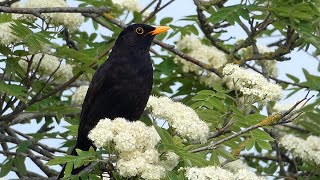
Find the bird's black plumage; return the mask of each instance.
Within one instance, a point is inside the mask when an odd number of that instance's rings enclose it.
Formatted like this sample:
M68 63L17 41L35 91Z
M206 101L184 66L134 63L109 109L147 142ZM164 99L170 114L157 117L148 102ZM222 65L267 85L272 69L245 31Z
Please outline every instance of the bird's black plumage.
M75 149L80 149L85 151L89 150L90 146L93 146L92 142L88 138L89 131L94 128L100 119L106 118L113 119L117 117L123 117L130 121L138 120L143 112L151 92L153 81L153 71L152 64L150 60L149 48L155 35L167 30L169 28L163 27L157 28L143 24L133 24L123 30L118 37L108 59L98 68L93 77L82 106L76 146L75 147L71 154L76 155ZM76 174L81 171L84 167L79 167L81 168L73 169L72 174ZM63 169L59 177L63 177Z

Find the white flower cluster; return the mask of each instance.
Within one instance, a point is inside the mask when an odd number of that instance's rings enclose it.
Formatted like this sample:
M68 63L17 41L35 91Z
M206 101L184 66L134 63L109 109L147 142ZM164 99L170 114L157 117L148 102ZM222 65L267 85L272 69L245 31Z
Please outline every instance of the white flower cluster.
M120 8L127 9L133 11L138 11L142 8L140 8L141 6L139 2L139 0L112 0L112 3L119 6Z
M33 60L31 67L31 69L35 69L37 68L39 63L40 63L39 68L39 72L42 76L43 74L48 76L54 73L53 77L56 83L63 83L69 80L73 77L72 66L68 64L62 64L57 57L47 54L35 54ZM19 64L22 68L26 70L28 66L28 64L25 60L21 60L20 59ZM28 60L30 60L32 56L28 56Z
M44 13L43 15L47 18L48 18L51 24L58 25L56 26L62 25L66 27L71 31L77 30L84 21L84 17L79 13ZM15 6L27 8L35 8L54 7L67 7L67 4L65 0L53 0L55 1L48 0L42 1L44 0L26 0L28 1L24 4L20 4L22 3L15 5ZM23 16L17 14L17 15L13 16L15 20L16 19L20 19L33 20L32 16L28 15L23 15Z
M191 35L187 35L177 42L177 47L179 50L186 51L187 54L206 64L210 65L216 68L220 68L221 67L225 64L227 63L227 58L226 54L216 48L216 47L203 44L199 38L195 36ZM178 56L176 56L174 60L176 64L177 63L178 63L182 64L182 68L184 72L192 72L202 76L200 76L200 81L205 84L209 86L212 86L215 81L219 80L219 78L213 73L205 70L194 64L183 59Z
M173 152L170 151L166 153L165 156L166 160L162 161L160 161L160 163L167 171L171 171L178 165L179 161L179 159L180 159L178 155Z
M148 101L147 106L151 111L152 114L156 117L165 119L174 130L183 137L188 138L194 140L198 140L203 143L206 142L209 132L209 128L206 123L201 120L195 111L191 108L179 102L173 102L170 98L166 97L160 97L150 96Z
M175 164L175 167L179 162L171 162L176 160L177 156L172 158L173 154L168 156L166 161L160 161L159 158L160 154L158 152L155 148L156 144L160 141L160 137L156 131L153 127L148 127L143 123L141 121L131 122L128 121L123 118L117 118L111 121L111 120L107 118L99 121L95 128L91 130L88 136L98 148L108 145L109 143L113 143L115 149L119 154L120 159L118 161L116 166L119 171L120 175L124 177L130 177L138 175L145 179L159 179L165 176L166 171L166 167Z
M75 92L72 96L72 99L71 103L76 106L79 106L79 108L82 104L85 98L87 91L89 87L88 85L85 85L78 87Z
M286 135L281 138L280 143L284 148L292 152L294 156L296 156L306 161L311 161L318 165L320 165L320 145L319 147L320 141L320 137L312 136L310 136L305 140L301 138L295 137L294 135L288 134L290 135Z
M233 172L236 172L243 169L249 170L251 168L242 160L239 159L228 163L223 166L224 168L229 170Z
M235 88L240 90L244 95L251 95L255 97L260 100L272 101L280 99L282 94L282 90L281 86L278 85L273 83L268 82L261 74L245 69L234 64L228 64L224 67L223 72L224 76L225 74L225 80L230 82L226 84L230 89L234 89ZM234 83L232 82L235 82L236 86L234 87Z
M240 170L236 173L234 174L231 172L221 168L219 167L212 166L208 167L199 168L195 167L191 168L186 168L186 172L185 174L188 180L266 180L266 178L261 177L256 175L256 174L245 169Z
M107 118L99 121L95 128L91 130L88 137L91 139L98 148L107 145L112 139L115 143L115 147L117 151L122 152L126 152L136 150L141 150L153 148L160 141L160 137L156 131L153 127L147 127L144 123L140 121L130 122L123 118L117 118L113 120Z
M4 22L6 23L0 23L0 44L4 45L8 45L16 42L19 41L19 38L12 34L12 29L10 27L12 23L8 22Z
M265 66L268 73L270 75L274 76L274 77L278 76L278 70L276 66L277 61L275 60L256 60L255 63L260 66ZM249 48L241 49L240 54L241 52L244 57L251 57L253 53L253 51L252 47L247 47ZM265 45L263 45L257 44L257 47L260 54L267 53L271 52L269 48Z

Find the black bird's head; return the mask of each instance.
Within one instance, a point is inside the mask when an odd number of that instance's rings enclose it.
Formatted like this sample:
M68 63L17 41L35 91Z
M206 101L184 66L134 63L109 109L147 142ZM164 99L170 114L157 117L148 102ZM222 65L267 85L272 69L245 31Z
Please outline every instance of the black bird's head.
M165 32L170 29L170 28L166 26L162 26L154 27L149 25L143 24L132 24L127 27L121 32L116 41L115 46L115 47L120 46L126 48L136 48L138 49L145 48L148 50L155 36L158 34Z

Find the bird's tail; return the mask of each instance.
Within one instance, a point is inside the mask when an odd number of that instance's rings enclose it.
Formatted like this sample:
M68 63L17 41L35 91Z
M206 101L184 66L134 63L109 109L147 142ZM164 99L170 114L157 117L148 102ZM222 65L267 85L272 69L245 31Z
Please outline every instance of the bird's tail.
M73 168L71 174L74 175L78 174L79 173L88 166L90 165L90 163L87 165L83 165L77 168ZM57 179L58 180L59 180L64 177L65 170L66 164L65 164L62 169ZM76 145L73 150L72 149L71 155L77 156L78 155L76 151L77 148L80 148Z

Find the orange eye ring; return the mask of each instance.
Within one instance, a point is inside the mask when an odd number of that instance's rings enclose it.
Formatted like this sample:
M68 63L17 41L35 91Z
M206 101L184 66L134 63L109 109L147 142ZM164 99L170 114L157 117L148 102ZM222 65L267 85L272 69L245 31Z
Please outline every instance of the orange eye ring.
M140 27L139 27L138 28L137 27L135 31L137 34L141 34L140 35L144 33L144 29Z

